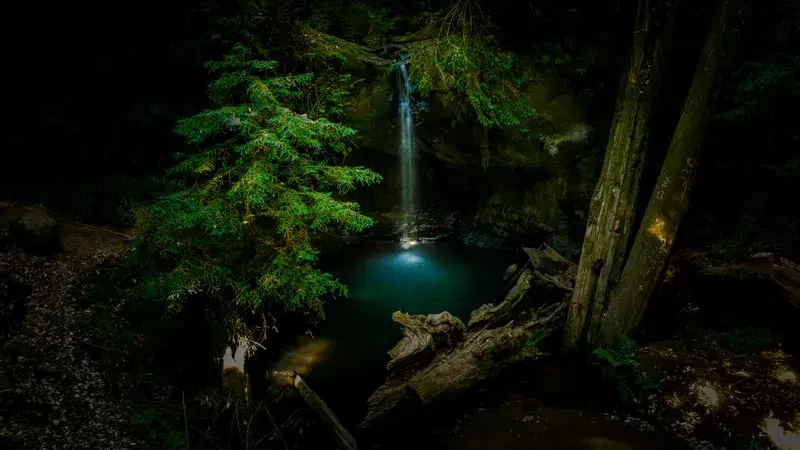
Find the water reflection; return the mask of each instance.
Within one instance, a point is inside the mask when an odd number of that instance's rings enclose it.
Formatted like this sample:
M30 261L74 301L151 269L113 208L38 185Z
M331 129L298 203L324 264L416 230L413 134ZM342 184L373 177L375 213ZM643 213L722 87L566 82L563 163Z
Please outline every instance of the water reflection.
M353 421L361 419L366 399L385 378L385 368L389 358L387 353L402 337L400 327L391 320L392 312L401 311L413 314L430 314L448 311L466 322L472 310L494 298L503 285L502 277L509 264L516 262L515 255L486 249L469 248L453 243L435 242L403 247L353 249L353 258L338 265L332 271L348 288L350 297L330 299L326 305L326 319L315 332L315 336L332 338L336 345L327 362L317 365L311 372L309 382L339 415L353 414Z
M419 256L410 252L404 252L399 255L399 259L405 264L411 264L422 263L423 261L422 257Z

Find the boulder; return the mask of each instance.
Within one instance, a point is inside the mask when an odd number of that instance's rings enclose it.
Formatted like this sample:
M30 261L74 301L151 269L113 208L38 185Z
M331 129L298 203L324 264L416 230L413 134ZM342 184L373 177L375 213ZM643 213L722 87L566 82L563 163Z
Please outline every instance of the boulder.
M55 215L43 208L33 207L18 207L5 212L0 219L0 228L7 229L12 243L26 251L38 254L51 254L61 250L61 226Z

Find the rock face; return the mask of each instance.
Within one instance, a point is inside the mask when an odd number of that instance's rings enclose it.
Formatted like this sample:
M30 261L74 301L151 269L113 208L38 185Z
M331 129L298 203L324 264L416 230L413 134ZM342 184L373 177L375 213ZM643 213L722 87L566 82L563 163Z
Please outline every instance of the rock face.
M20 207L9 210L0 217L0 228L7 229L11 241L25 251L38 254L51 254L61 250L61 225L53 214L42 208L30 207Z
M575 216L575 212L586 208L602 158L589 145L593 127L587 121L584 105L563 79L553 76L541 76L520 93L537 112L534 118L524 120L518 127L492 130L489 134L489 157L487 170L482 167L478 135L469 124L455 122L454 112L445 107L434 91L430 98L418 99L414 107L415 137L418 156L418 175L423 192L467 191L468 203L450 198L444 202L457 201L475 224L494 234L505 236L522 235L565 235L571 232L570 219L581 223L586 219ZM383 186L377 188L388 201L371 201L376 204L395 205L399 203L399 190L390 186L399 183L399 164L380 162L399 154L395 126L396 105L394 95L396 74L392 67L394 55L401 47L371 49L364 46L336 44L345 50L347 69L359 75L354 94L345 110L348 125L358 130L357 140L360 150L355 162L380 171L384 176ZM571 257L572 253L559 246L559 250ZM369 153L374 154L375 165L370 160ZM389 205L378 212L391 210ZM319 37L316 42L327 42Z
M527 91L522 93L537 112L535 117L526 120L517 127L503 129L490 135L490 167L519 168L553 173L558 172L565 159L560 156L565 152L567 157L583 147L588 142L592 129L586 120L583 106L564 81L555 77L544 77L530 85ZM415 127L417 150L430 155L456 168L480 164L479 144L468 126L460 123L453 123L453 113L445 108L434 92L430 99L422 99L415 110ZM372 80L365 80L352 99L346 110L350 125L358 128L361 147L394 155L398 152L394 132L394 111L392 97L394 72L384 63L380 77Z

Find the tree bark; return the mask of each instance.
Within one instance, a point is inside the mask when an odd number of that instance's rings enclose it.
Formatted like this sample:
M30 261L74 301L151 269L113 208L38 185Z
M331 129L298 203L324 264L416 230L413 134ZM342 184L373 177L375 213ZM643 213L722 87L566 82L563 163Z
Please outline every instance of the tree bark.
M662 14L666 13L666 22L671 20L674 3L657 0L639 0L630 65L620 84L616 110L609 137L602 171L591 202L589 218L575 282L575 287L569 308L564 337L567 346L574 346L586 336L590 339L597 329L609 295L609 290L621 273L634 220L635 207L650 122L659 85L659 69L663 38L657 30Z
M728 0L721 0L718 10L714 12L709 33L679 120L653 193L611 302L602 322L600 331L594 343L601 346L613 345L620 335L630 335L638 325L647 303L664 270L680 223L684 214L694 180L698 150L707 125L712 94L722 62L723 42L726 32L728 13Z

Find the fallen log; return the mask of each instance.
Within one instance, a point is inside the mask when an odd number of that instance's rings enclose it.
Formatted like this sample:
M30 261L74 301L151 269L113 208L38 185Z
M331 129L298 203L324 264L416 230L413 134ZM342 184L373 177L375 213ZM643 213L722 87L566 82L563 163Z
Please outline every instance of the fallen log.
M715 266L704 268L699 271L699 275L709 277L730 278L742 280L750 279L764 281L774 286L776 292L793 306L800 308L800 266L784 257L779 257L769 253L754 254L749 260L733 262L720 266Z
M319 416L328 427L337 444L344 450L358 450L357 442L351 433L345 428L337 417L324 401L310 388L296 371L289 372L285 371L274 371L275 381L280 385L286 387L290 386L294 387L301 397L313 412ZM276 424L276 430L279 429Z
M294 385L301 396L311 409L323 419L329 426L333 433L337 443L345 450L357 450L358 447L355 439L352 435L341 423L332 411L327 405L305 382L299 375L294 375Z
M708 279L748 281L761 283L764 288L765 296L772 292L792 306L800 308L800 264L792 261L785 257L766 252L756 253L752 255L747 259L722 263L712 261L708 255L702 252L688 251L676 254L673 260L673 266L687 270L702 278Z
M373 428L394 419L413 416L425 406L463 393L482 381L498 375L510 365L544 356L531 342L562 327L576 267L548 246L538 249L525 249L531 260L532 270L526 268L519 273L515 285L509 289L503 301L497 304L485 304L473 312L467 325L447 312L431 315L411 315L400 312L393 313L392 319L402 327L403 339L389 352L391 359L387 366L388 375L385 383L376 390L368 401L368 414L358 428L362 429Z

